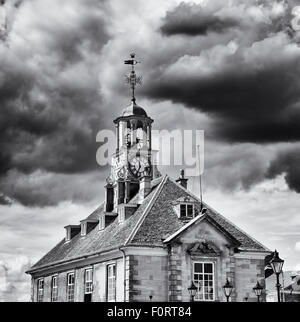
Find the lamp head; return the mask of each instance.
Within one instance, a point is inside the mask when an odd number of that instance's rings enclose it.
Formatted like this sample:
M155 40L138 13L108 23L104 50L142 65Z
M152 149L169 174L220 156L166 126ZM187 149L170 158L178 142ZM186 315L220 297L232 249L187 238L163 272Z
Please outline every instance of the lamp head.
M192 280L190 287L188 289L190 296L194 297L195 296L197 292L197 288L193 282Z
M254 288L253 286L253 291L255 292L256 296L261 296L263 289L263 288L257 280L257 284L256 284Z
M226 297L230 297L231 294L233 290L233 286L232 285L229 281L227 277L225 285L223 286L223 290Z
M275 250L274 255L270 262L270 264L275 274L280 274L282 272L282 268L284 263L284 260L280 259L279 254L277 251L278 250Z

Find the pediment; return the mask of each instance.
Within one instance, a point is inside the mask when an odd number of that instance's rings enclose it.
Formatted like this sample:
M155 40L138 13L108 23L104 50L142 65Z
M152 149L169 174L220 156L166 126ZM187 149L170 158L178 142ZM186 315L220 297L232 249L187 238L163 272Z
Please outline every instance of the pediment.
M190 255L195 256L199 255L201 256L206 255L215 256L219 256L221 252L221 251L218 246L213 243L214 242L207 240L203 239L201 240L191 244L192 245L188 246L187 251Z
M174 206L182 203L189 203L193 204L197 203L197 200L193 198L190 196L183 196L185 197L181 197L175 200L174 200L171 202Z
M193 244L195 248L191 248L193 252L197 252L218 253L220 248L225 246L228 247L237 247L241 244L227 229L216 222L216 221L207 214L203 215L195 218L188 223L172 235L168 237L165 241L167 243L174 241L186 244Z

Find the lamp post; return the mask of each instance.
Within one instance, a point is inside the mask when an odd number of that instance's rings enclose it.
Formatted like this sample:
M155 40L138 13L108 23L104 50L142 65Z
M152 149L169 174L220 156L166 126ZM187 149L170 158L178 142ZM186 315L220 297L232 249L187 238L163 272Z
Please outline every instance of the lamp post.
M280 259L277 250L275 250L274 255L270 262L272 268L275 274L276 274L277 282L276 286L277 290L278 302L281 302L280 295L280 290L281 286L279 280L279 275L281 274L283 265L284 264L284 260Z
M257 280L257 284L256 284L254 288L253 286L253 291L254 291L257 297L257 301L260 302L260 297L262 293L263 289L263 288Z
M223 287L223 290L227 300L227 302L229 302L229 298L231 295L233 288L232 284L229 281L227 277L226 282Z
M192 280L190 287L188 289L190 295L191 301L192 302L194 302L194 298L196 294L197 290L197 288L193 282Z

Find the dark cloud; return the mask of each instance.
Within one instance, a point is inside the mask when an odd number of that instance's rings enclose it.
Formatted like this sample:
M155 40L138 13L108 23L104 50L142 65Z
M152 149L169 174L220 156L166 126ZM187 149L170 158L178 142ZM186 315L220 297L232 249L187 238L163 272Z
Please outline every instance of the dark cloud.
M237 61L230 63L229 71L220 72L208 77L199 75L196 79L189 79L188 74L183 82L181 78L167 77L161 79L149 88L147 95L157 99L169 99L175 102L183 103L192 108L198 109L211 115L215 122L215 132L220 139L242 142L261 142L294 141L300 139L300 90L299 83L296 78L300 71L299 60L300 56L289 61L282 60L269 67L256 71L254 66L246 66Z
M179 34L195 36L196 35L205 35L209 32L213 32L220 33L225 32L227 29L238 26L240 22L236 17L228 17L230 16L223 17L206 10L202 7L198 5L191 3L182 3L172 11L167 12L167 13L163 20L163 23L160 29L162 33L168 36L173 35Z
M279 155L271 163L267 175L269 178L273 178L280 174L284 174L285 179L287 184L288 184L289 188L299 193L300 193L300 147L296 148L290 149L280 152Z
M97 200L101 201L101 193L103 190L106 172L92 171L88 173L68 174L52 174L54 173L39 170L29 174L25 174L15 170L10 170L6 176L1 179L1 188L5 193L6 195L0 193L0 204L9 205L17 201L22 204L29 207L37 207L54 206L66 200L72 201L74 203L88 203Z
M17 176L9 175L11 169L26 181L30 181L31 175L39 170L55 174L68 174L99 170L96 160L97 145L96 140L96 133L103 128L107 128L105 109L100 91L99 76L99 58L102 48L111 37L106 27L105 1L88 0L84 2L68 0L69 4L61 5L61 1L24 1L17 11L7 10L10 25L9 36L6 44L0 43L0 56L2 63L0 67L0 104L1 108L0 125L0 185L2 193L27 205L40 205L55 204L63 199L57 197L49 198L45 189L27 188L23 187L23 192L16 186L17 182L22 186ZM63 181L59 180L56 185L62 185ZM55 185L52 179L50 187ZM67 197L66 193L60 195ZM72 10L68 9L71 4Z
M300 83L298 77L300 70L300 50L297 44L282 29L281 22L288 13L285 6L280 7L280 2L267 2L259 7L254 7L252 2L247 6L232 6L232 15L240 14L240 19L246 21L243 27L235 26L234 32L228 30L224 34L225 42L214 43L215 35L207 34L204 38L211 40L211 47L203 49L199 48L200 54L176 55L172 57L171 63L158 66L151 74L152 80L143 90L145 95L156 100L169 100L203 112L209 115L214 123L214 127L209 130L219 139L234 142L248 142L263 143L283 141L296 141L300 139ZM186 16L186 8L192 8L201 19L201 10L206 10L200 6L197 14L197 5L188 5L182 4L173 11L178 15ZM178 27L182 26L180 19L174 19L174 24L178 23ZM253 27L243 28L252 21ZM164 19L169 19L170 13ZM279 23L273 25L274 20Z

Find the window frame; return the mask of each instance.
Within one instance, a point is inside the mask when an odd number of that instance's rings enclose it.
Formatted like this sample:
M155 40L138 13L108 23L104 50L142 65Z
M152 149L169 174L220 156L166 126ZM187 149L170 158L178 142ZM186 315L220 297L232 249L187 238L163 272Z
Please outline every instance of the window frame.
M67 302L75 302L75 272L69 272L67 275L67 295L66 293L67 297ZM69 276L73 276L74 281L71 285L69 282ZM71 289L71 292L70 291ZM71 294L71 297L70 295Z
M84 274L84 294L92 294L93 292L93 269L91 266L90 268L86 268ZM89 280L87 280L87 272L91 272L91 279ZM90 283L88 286L87 283ZM88 292L87 290L88 288Z
M39 278L37 281L37 302L43 302L44 296L44 278ZM40 287L40 283L42 283L42 287Z
M86 236L87 234L87 222L83 222L82 224L81 222L81 236Z
M99 218L99 230L104 230L105 228L105 216L103 215L102 214Z
M58 302L58 275L53 275L51 279L51 302ZM54 280L56 280L56 285L54 288L54 283L53 285Z
M188 203L188 202L186 203L180 203L179 208L179 215L181 219L189 219L194 217L195 209L194 204L192 203ZM192 214L190 215L188 215L188 206L191 206L192 208ZM183 217L182 212L182 207L185 207L185 214Z
M116 287L117 271L117 267L116 263L109 263L111 264L107 264L106 271L106 298L107 302L116 302ZM110 267L114 267L114 271L113 269L114 275L110 277L109 274ZM114 280L112 282L113 287L112 292L110 292L110 287L111 283L110 279ZM109 294L112 293L113 297L111 299Z
M64 241L69 242L71 239L71 229L69 226L66 230L66 240Z
M216 300L216 286L215 267L216 263L213 261L193 261L192 278L194 284L197 288L197 292L194 298L194 301L198 302L212 302ZM213 295L212 299L209 299L205 298L205 294L209 294L205 292L205 286L202 285L201 288L200 292L202 296L202 299L197 298L198 292L198 284L196 280L195 279L195 274L202 275L202 281L205 281L205 275L210 276L212 277L211 282L212 280L212 291L213 289L212 295ZM205 273L204 270L204 264L208 264L212 265L212 273ZM196 264L201 264L202 266L202 273L196 272L195 273L195 268Z

